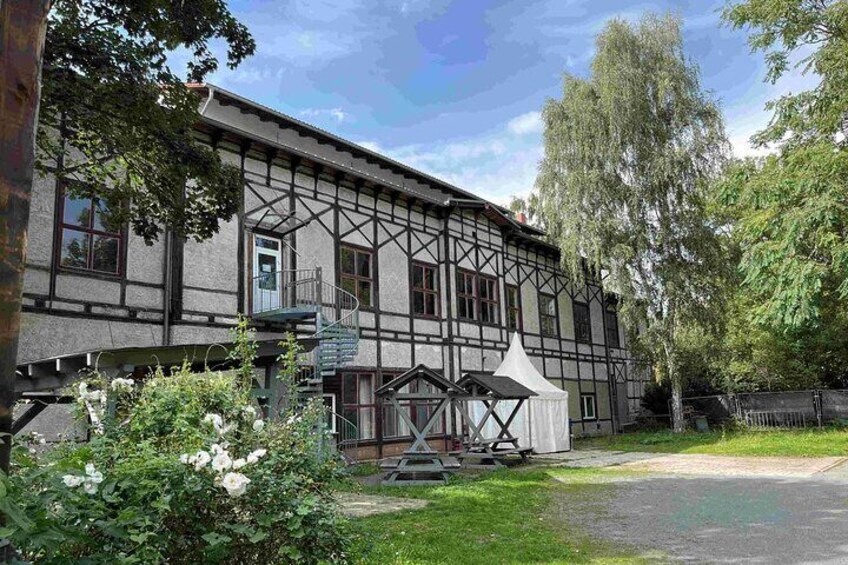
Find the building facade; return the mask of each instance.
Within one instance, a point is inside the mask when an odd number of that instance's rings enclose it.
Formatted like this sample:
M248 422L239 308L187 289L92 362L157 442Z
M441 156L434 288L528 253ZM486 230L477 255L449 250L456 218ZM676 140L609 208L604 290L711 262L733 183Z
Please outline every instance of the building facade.
M638 413L644 380L629 356L613 300L595 283L575 287L559 268L559 251L544 241L542 232L518 221L505 209L467 192L297 120L210 85L194 85L202 100L202 119L195 134L243 172L245 187L241 210L207 242L183 241L169 234L149 246L125 227L109 226L108 213L97 201L72 199L63 193L66 184L59 161L54 173L38 180L33 194L19 361L23 370L21 390L50 387L50 375L23 373L52 359L83 352L103 352L123 348L160 348L225 342L239 312L249 315L260 306L262 273L319 268L324 278L359 298L361 334L355 359L322 383L327 404L354 427L359 446L381 454L404 435L403 422L376 403L374 390L396 374L422 363L456 380L467 371L493 371L500 363L514 331L520 333L529 356L548 380L569 392L573 434L610 433ZM256 320L260 339L278 339L288 327L283 324ZM450 436L453 423L445 421L438 432Z

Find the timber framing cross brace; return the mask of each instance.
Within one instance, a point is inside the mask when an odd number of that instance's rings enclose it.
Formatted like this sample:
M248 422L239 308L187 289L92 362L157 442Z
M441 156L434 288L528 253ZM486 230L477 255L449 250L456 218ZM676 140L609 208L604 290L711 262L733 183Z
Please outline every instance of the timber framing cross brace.
M519 455L524 463L533 447L519 447L519 438L512 435L509 429L527 399L536 396L535 392L506 376L496 376L490 373L467 373L456 383L467 392L458 403L460 413L469 431L467 438L463 442L463 448L458 454L458 459L463 465L487 468L503 466L507 455ZM505 419L497 412L497 408L504 399L516 402ZM486 408L480 420L476 420L471 409L471 402L480 402ZM489 421L494 421L499 428L496 436L491 438L484 437L484 431Z
M465 391L429 368L419 365L376 390L376 395L387 400L408 427L413 438L413 442L403 453L400 459L385 459L380 466L388 472L383 482L384 485L405 485L438 484L445 482L461 465L455 457L441 455L427 443L427 435L444 414L447 407L452 405L455 398L465 396ZM401 405L401 401L408 401L412 407L416 402L435 407L422 425L417 425L405 407ZM416 387L411 391L411 387L414 382Z
M531 448L521 449L518 444L519 438L512 436L509 431L510 426L524 404L525 399L518 399L513 409L504 421L496 411L500 400L487 395L476 395L464 399L459 403L462 416L470 431L468 438L463 444L463 448L458 458L463 465L469 460L480 460L477 465L487 467L498 467L503 466L503 458L508 455L520 455L524 461ZM481 401L487 409L477 424L469 409L471 401ZM495 421L500 429L496 437L492 438L484 438L484 428L490 419ZM507 444L510 447L500 447Z

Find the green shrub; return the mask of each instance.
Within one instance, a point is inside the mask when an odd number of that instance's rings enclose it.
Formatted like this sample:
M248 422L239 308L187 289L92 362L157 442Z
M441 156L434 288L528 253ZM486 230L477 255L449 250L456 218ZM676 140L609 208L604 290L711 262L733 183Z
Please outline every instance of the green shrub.
M258 420L259 411L239 382L244 373L192 373L185 366L173 375L153 374L141 387L124 381L116 387L95 374L76 389L81 411L101 420L87 445L64 444L40 457L21 445L15 448L13 473L1 483L0 508L7 520L1 535L9 537L24 559L41 563L342 563L348 561L346 526L329 494L329 485L341 479L341 465L324 447L326 438L316 431L323 418L323 407L317 403L282 413L277 421Z

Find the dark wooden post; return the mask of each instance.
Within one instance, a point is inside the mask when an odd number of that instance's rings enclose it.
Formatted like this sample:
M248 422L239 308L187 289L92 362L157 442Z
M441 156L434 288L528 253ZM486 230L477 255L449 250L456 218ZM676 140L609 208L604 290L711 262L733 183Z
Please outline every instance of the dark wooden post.
M35 140L38 118L41 70L50 0L3 0L0 4L0 434L12 434L12 408L14 403L17 356L24 272L26 261L27 231L34 171L35 151ZM0 439L0 470L8 474L10 461L11 435L3 435Z

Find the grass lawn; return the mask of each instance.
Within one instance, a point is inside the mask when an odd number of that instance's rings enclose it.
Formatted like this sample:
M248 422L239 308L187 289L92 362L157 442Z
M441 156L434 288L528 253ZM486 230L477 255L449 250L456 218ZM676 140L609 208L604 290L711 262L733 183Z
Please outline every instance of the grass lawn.
M361 534L366 563L407 565L430 564L458 565L465 564L642 564L664 562L661 556L618 547L593 540L566 520L568 505L566 496L596 496L595 484L581 484L580 478L592 474L601 474L605 471L525 468L490 472L479 478L458 478L449 485L432 487L363 487L363 492L388 496L422 498L432 501L423 509L378 515L354 520L355 527Z
M848 456L848 429L820 429L773 431L744 431L725 434L719 431L706 433L690 432L675 434L669 431L646 433L632 433L580 440L576 444L576 449L606 449L624 451L635 451L665 453L682 453L751 456L794 456L807 457L830 456Z

